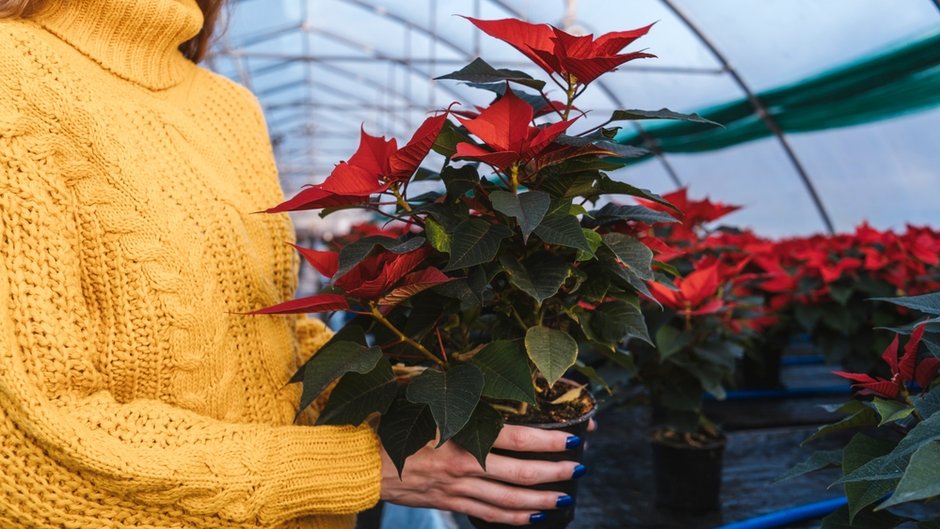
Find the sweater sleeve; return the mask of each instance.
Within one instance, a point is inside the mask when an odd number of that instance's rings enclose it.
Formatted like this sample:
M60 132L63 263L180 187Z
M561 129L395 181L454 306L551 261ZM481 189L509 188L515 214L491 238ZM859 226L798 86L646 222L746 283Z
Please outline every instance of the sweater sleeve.
M248 527L275 527L288 520L309 515L354 513L369 507L378 500L380 475L377 438L369 427L324 427L230 423L210 418L155 400L118 401L107 390L104 374L96 367L95 334L99 330L82 293L82 255L76 218L67 191L6 139L0 135L0 402L0 442L4 448L0 473L22 475L26 461L41 458L43 468L54 468L55 474L19 484L35 501L48 502L55 494L83 492L66 482L93 484L92 497L136 517L134 504L150 512L155 507L185 511L188 520L200 519L199 527L220 527L232 522ZM310 348L325 336L307 323L301 336Z

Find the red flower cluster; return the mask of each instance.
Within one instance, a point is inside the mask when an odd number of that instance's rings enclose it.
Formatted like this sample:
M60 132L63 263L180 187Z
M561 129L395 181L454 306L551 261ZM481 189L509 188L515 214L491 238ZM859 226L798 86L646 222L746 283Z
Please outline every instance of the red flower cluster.
M339 269L339 252L322 251L296 247L307 262L323 275L333 279L332 285L344 293L322 293L285 302L253 312L253 314L273 314L326 312L350 309L349 298L364 301L374 301L381 306L389 306L429 288L452 280L436 267L429 267L413 272L427 258L430 251L426 246L400 254L381 248L362 260L338 277L334 277Z
M931 356L923 359L918 362L917 355L918 348L925 330L925 325L921 325L916 328L905 346L903 356L898 356L899 341L897 335L884 352L882 357L890 369L892 376L890 380L863 374L840 372L833 372L837 375L855 382L853 386L859 395L874 395L894 400L907 391L907 387L912 381L916 382L923 392L927 390L940 371L940 359Z
M308 186L292 198L265 211L269 213L315 209L369 203L370 196L385 191L394 183L407 181L413 175L429 152L446 121L447 112L425 120L405 146L399 149L396 140L372 136L362 130L358 149L349 160L337 164L331 174L320 184Z
M471 143L463 142L457 144L455 159L468 159L483 162L504 172L517 163L524 163L545 151L575 120L565 120L543 127L530 126L534 116L533 107L507 89L506 93L497 101L483 111L474 119L457 118L469 131L483 141L489 149Z
M532 24L517 19L481 20L467 17L473 24L486 33L511 45L549 74L559 74L573 84L587 85L601 75L614 69L626 62L640 58L650 58L656 56L643 52L620 54L621 50L648 32L652 25L628 31L606 33L595 39L593 35L575 36L547 24Z

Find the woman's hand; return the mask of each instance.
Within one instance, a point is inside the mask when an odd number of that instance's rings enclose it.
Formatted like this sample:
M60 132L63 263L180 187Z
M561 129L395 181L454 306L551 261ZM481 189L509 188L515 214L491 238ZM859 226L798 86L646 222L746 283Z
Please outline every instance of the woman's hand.
M436 449L432 442L407 459L401 480L392 461L383 449L382 454L382 499L393 503L415 507L427 507L464 513L491 522L515 525L525 525L538 520L542 511L571 505L571 499L560 492L531 490L516 485L530 485L570 480L574 475L579 463L572 461L553 462L534 460L522 460L500 455L491 454L486 458L486 472L471 454L451 441ZM499 435L493 447L515 451L544 452L563 452L582 441L564 432L506 425Z

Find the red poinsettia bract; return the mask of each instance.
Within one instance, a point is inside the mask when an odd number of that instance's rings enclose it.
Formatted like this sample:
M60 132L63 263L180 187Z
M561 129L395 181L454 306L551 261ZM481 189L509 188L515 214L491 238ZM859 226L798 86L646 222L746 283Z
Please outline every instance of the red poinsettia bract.
M649 286L651 292L662 305L677 311L687 317L718 313L725 307L724 301L716 296L720 286L719 265L716 263L695 271L683 278L675 278L675 285L678 290L673 290L659 283L651 282Z
M540 154L576 120L560 121L544 127L534 127L530 125L534 114L533 107L514 94L509 89L501 98L483 111L474 119L457 118L469 131L486 144L492 151L467 142L457 143L455 158L469 159L484 162L500 170L505 171L515 164L526 161Z
M371 136L362 129L358 149L349 160L338 164L323 183L306 187L292 198L265 211L269 213L315 209L368 203L370 196L387 190L393 183L405 181L410 178L430 151L448 116L446 112L425 120L405 146L399 149L394 138L387 140L383 137Z
M333 277L339 269L339 256L337 252L312 250L298 247L305 260L324 276L333 278L333 286L342 290L344 294L324 293L289 301L255 311L252 314L269 314L330 312L337 310L348 310L350 306L348 298L363 302L374 302L379 305L392 305L431 287L454 280L436 268L429 267L413 273L416 268L424 262L431 250L426 247L403 253L396 253L383 249L367 257L338 277Z
M888 380L863 374L842 372L833 372L838 376L848 379L854 382L853 386L859 395L873 395L891 399L897 398L910 382L915 381L925 392L940 370L940 359L930 356L917 363L917 351L926 327L920 324L913 332L904 349L904 353L899 359L898 354L899 340L897 335L881 356L891 369L892 378Z
M489 35L513 46L549 74L559 74L566 79L574 78L572 84L587 85L598 77L631 60L656 56L643 52L619 53L627 46L646 34L653 25L627 31L606 33L596 38L592 35L576 36L546 24L533 24L516 19L482 20L466 17L476 26Z

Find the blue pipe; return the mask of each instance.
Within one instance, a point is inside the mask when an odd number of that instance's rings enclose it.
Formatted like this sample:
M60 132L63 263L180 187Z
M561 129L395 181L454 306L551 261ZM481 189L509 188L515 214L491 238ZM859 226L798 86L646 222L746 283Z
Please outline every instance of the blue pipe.
M749 519L720 526L713 529L773 529L804 521L823 517L843 506L847 505L847 499L842 497L788 508Z
M848 396L851 392L851 387L847 384L838 384L838 385L815 387L802 387L771 389L733 390L727 390L725 400L781 399L820 396ZM706 393L706 400L715 400L712 395Z
M791 356L783 356L781 359L781 366L794 366L817 365L825 364L825 358L821 355L795 355Z

